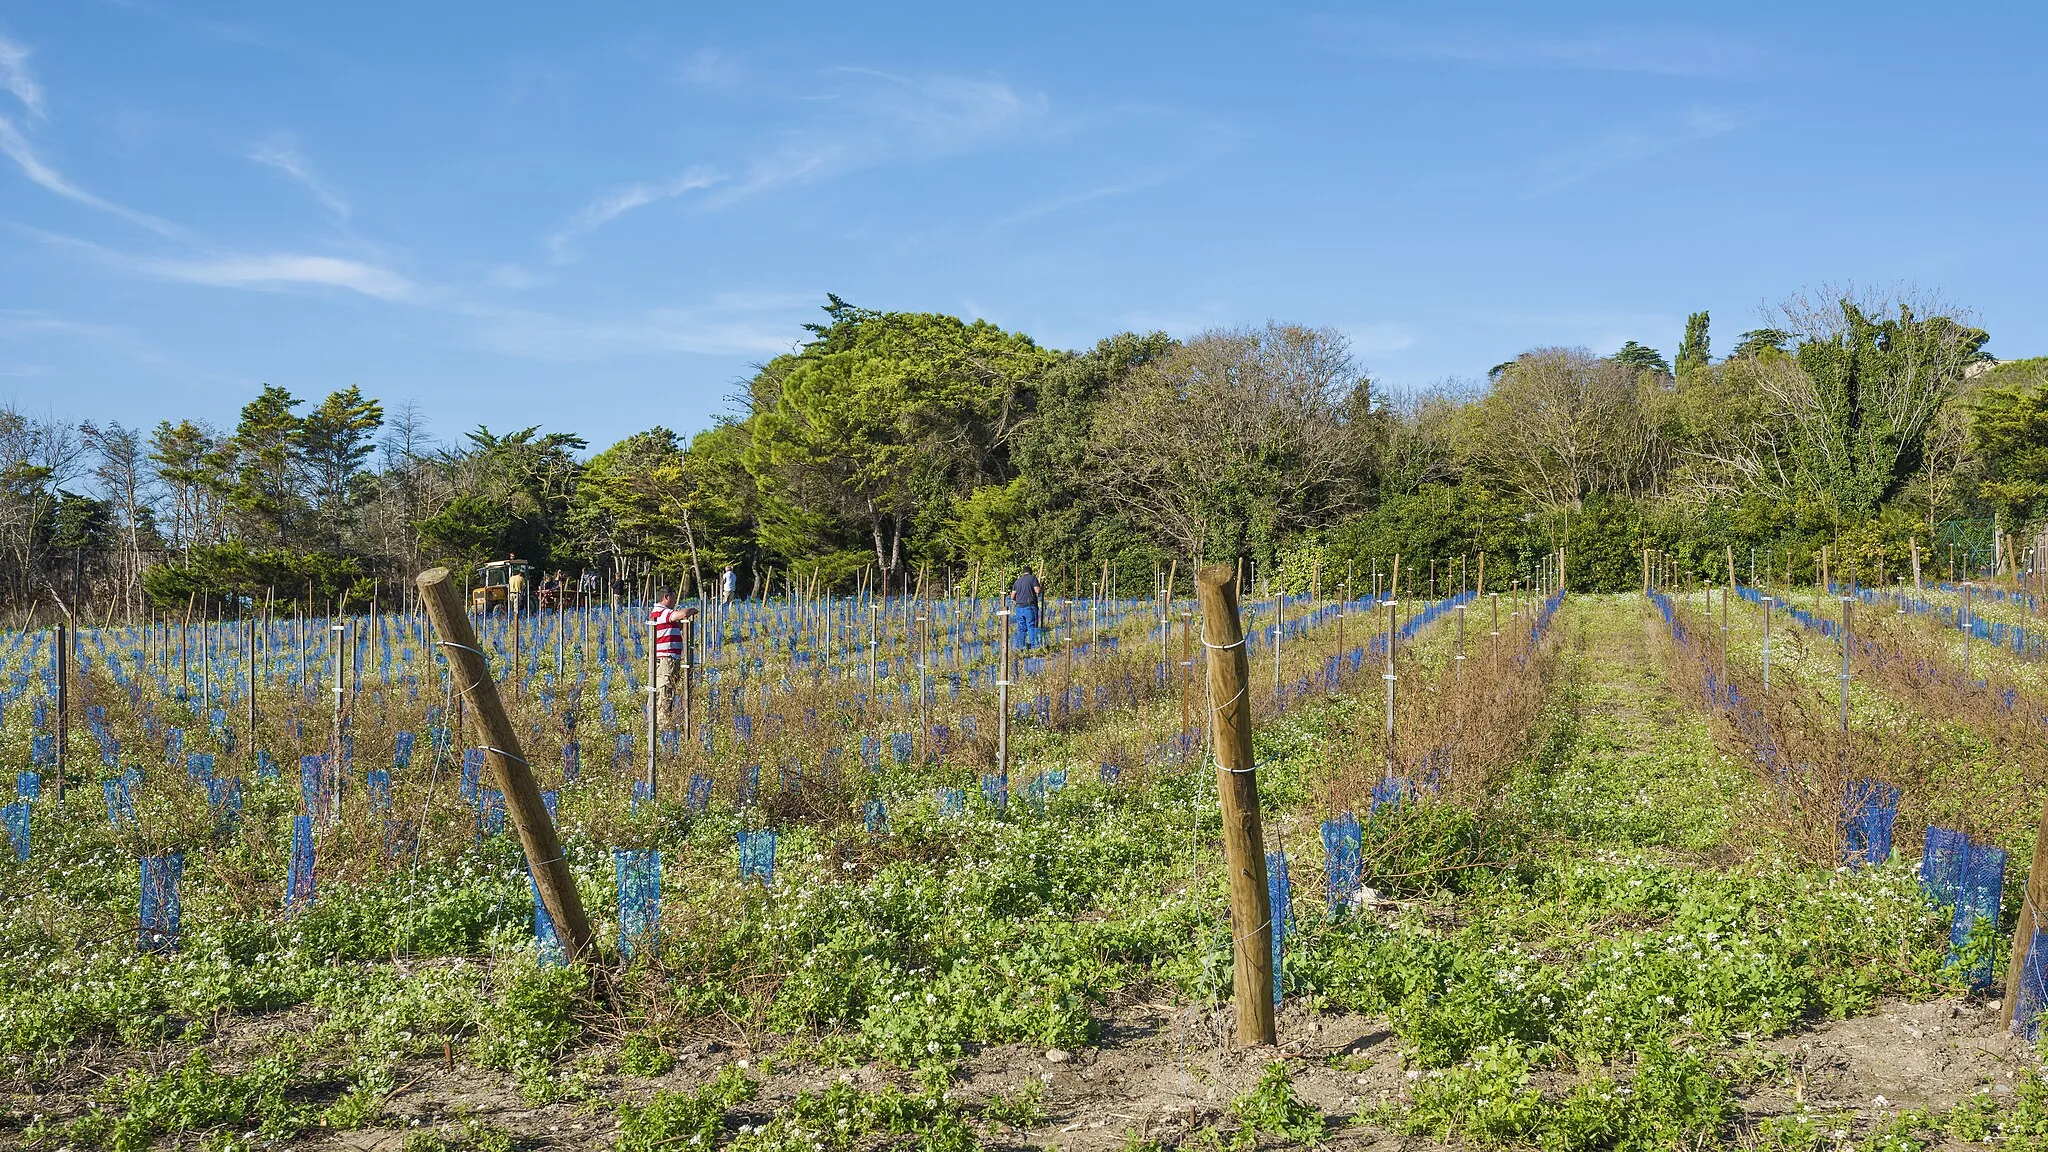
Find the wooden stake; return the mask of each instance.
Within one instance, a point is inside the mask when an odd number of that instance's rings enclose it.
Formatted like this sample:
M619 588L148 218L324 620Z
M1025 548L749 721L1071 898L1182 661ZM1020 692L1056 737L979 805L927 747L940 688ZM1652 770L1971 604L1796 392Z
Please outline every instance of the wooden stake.
M1252 713L1248 690L1248 664L1232 565L1214 565L1201 570L1196 581L1202 609L1212 727L1216 734L1219 794L1231 899L1234 963L1234 992L1237 1005L1237 1037L1240 1044L1269 1046L1276 1043L1271 956L1273 928L1252 742Z
M587 959L593 935L569 866L512 722L507 715L473 631L444 568L434 568L416 577L422 601L447 657L458 699L469 701L487 762L505 797L507 816L522 846L536 890L558 930L566 957L573 961Z
M2037 923L2035 909L2048 895L2048 805L2044 805L2038 824L2032 859L2025 883L2024 894L2011 950L2001 1012L2001 1022L2009 1028L2013 1021L2024 969L2035 931L2040 927Z

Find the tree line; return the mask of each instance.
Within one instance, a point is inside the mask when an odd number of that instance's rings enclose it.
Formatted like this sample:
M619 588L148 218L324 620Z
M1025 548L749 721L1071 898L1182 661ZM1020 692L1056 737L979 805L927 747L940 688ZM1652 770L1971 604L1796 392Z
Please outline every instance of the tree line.
M797 348L757 367L713 426L689 436L655 426L592 454L582 436L535 427L438 437L416 404L385 405L353 385L312 403L265 384L229 430L192 418L143 429L0 409L0 593L10 608L129 619L154 606L364 603L430 563L465 568L514 554L547 571L615 573L696 591L732 565L749 594L793 578L814 589L1005 581L1028 562L1057 587L1084 591L1108 576L1119 594L1148 594L1159 572L1226 560L1284 589L1359 587L1399 554L1412 574L1484 551L1494 580L1516 579L1561 544L1576 588L1631 587L1645 546L1710 575L1731 548L1746 562L1797 580L1826 547L1840 569L1901 571L1911 550L1976 571L1991 563L1993 529L2022 550L2048 507L2048 359L1995 362L1965 311L1915 296L1818 292L1794 296L1716 357L1706 312L1693 314L1673 358L1632 340L1608 356L1573 347L1535 347L1474 381L1397 393L1373 383L1337 330L1276 323L1195 334L1120 333L1081 351L1057 351L983 321L861 308L832 296Z

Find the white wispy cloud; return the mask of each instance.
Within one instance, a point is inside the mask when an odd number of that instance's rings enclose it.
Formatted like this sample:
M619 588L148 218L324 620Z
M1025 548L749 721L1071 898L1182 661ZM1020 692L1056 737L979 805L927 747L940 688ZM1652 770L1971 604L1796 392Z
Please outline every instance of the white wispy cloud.
M351 213L351 206L346 200L315 175L310 165L297 151L281 140L272 140L251 150L246 156L254 162L276 169L306 189L325 210L338 219L347 219Z
M483 349L509 356L556 361L584 361L623 355L678 353L729 356L771 356L791 350L802 319L824 299L821 293L726 293L699 305L651 309L627 318L594 320L538 311L479 308L457 309L475 318L473 341Z
M691 84L716 88L729 88L741 82L745 74L739 63L718 50L706 47L694 53L678 67L677 78Z
M306 289L339 289L386 302L424 304L434 297L400 272L367 261L323 254L286 252L252 253L214 252L182 257L135 254L113 250L91 242L50 233L35 232L48 243L84 253L117 270L152 279L209 286L264 291L284 291Z
M116 326L66 319L40 310L0 309L0 339L20 340L39 337L54 336L101 339L129 335L128 331Z
M637 208L700 191L704 210L723 209L776 188L826 180L885 165L961 154L1001 144L1045 117L1049 106L1043 94L1021 92L1004 81L945 75L912 76L854 67L829 69L827 86L793 98L803 111L803 121L780 133L781 143L766 151L723 167L695 167L663 181L633 184L590 202L547 242L558 260L573 253L573 243ZM737 73L720 73L720 82L735 82Z
M264 254L236 254L188 259L145 257L126 257L127 263L138 272L160 279L220 287L277 290L301 288L337 288L383 301L404 302L418 298L418 287L398 272L352 259L303 253L268 253Z
M1610 170L1636 164L1693 143L1738 130L1744 123L1743 118L1731 112L1694 106L1676 123L1654 128L1620 127L1609 129L1579 143L1554 150L1538 160L1535 176L1521 191L1522 200L1554 193Z
M1319 41L1356 54L1383 59L1410 60L1492 68L1593 71L1707 78L1739 78L1757 73L1766 56L1761 45L1680 27L1598 28L1572 35L1530 33L1495 23L1424 25L1383 19L1327 17L1313 21L1310 28Z
M572 217L568 225L549 238L549 247L558 261L571 256L573 242L588 235L621 216L638 208L713 186L725 178L716 173L703 170L691 170L659 182L633 184L591 202Z
M81 204L116 216L167 237L179 235L181 230L161 219L106 200L76 186L38 156L25 136L10 118L0 115L0 151L13 161L28 179L53 193Z
M28 68L29 51L21 45L4 37L0 37L0 89L11 93L31 115L39 119L45 116L42 89Z
M1401 322L1372 322L1341 327L1354 351L1366 356L1403 351L1414 346L1418 340L1412 328Z

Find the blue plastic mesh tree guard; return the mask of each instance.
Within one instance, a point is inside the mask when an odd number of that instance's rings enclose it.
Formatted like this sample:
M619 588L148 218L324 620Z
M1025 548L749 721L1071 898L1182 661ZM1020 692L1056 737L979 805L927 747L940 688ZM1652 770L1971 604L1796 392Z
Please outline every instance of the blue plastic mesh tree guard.
M1120 766L1109 762L1102 762L1099 766L1099 775L1101 783L1108 785L1117 783L1121 770Z
M557 822L558 816L559 792L551 789L541 791L541 798L546 812L551 823Z
M2012 992L2015 997L2012 1033L2031 1042L2038 1041L2040 1033L2040 1017L2044 1008L2048 1006L2048 930L2036 930L2032 935L2027 954L2023 963L2018 988Z
M1282 965L1284 940L1293 927L1291 907L1291 890L1287 858L1284 851L1266 853L1268 880L1269 908L1272 926L1271 941L1271 956L1274 1004L1280 1003L1282 994Z
M416 741L416 733L407 729L397 733L394 740L393 768L402 769L409 768Z
M883 800L876 798L865 801L864 818L865 830L871 835L884 833L886 829L886 807Z
M939 812L942 817L961 817L965 812L964 790L956 787L946 787L938 789Z
M215 767L215 756L210 753L193 753L186 756L186 768L189 777L196 782L203 783L212 777Z
M464 749L461 777L460 795L466 802L476 803L485 765L485 752L479 748Z
M760 769L759 764L747 764L742 766L739 804L743 807L754 805L758 797Z
M257 755L257 774L260 780L276 780L280 774L278 765L275 759L267 749L259 749Z
M17 861L27 861L30 857L30 805L24 801L17 801L0 808L0 819L4 819L6 832Z
M1951 932L1951 962L1956 962L1978 921L1987 921L1994 932L1997 928L2006 854L2003 849L1972 844L1961 880ZM1967 972L1971 987L1978 990L1988 987L1992 977L1992 958L1986 954Z
M479 840L503 833L506 825L506 806L504 794L496 789L486 789L479 793L477 808L477 834Z
M325 811L324 756L315 754L301 756L301 786L302 806L307 813L324 817Z
M1386 808L1396 808L1408 798L1412 790L1411 780L1404 777L1391 777L1382 779L1374 784L1369 813L1377 813Z
M711 796L712 780L708 775L694 774L689 779L686 795L686 811L700 813L707 811Z
M879 768L881 743L879 737L872 735L862 737L861 748L861 758L864 765L871 769Z
M1929 826L1926 831L1919 873L1921 883L1937 906L1951 906L1955 903L1968 857L1969 845L1967 836L1963 832Z
M655 949L658 945L658 929L660 914L661 858L659 850L614 850L614 855L619 904L620 948L622 960L630 961L637 951Z
M1009 788L1007 776L1003 774L987 774L982 777L981 785L984 801L999 814L1007 811L1007 805Z
M1870 779L1850 781L1845 789L1842 850L1844 862L1851 865L1879 865L1890 858L1893 832L1900 796L1899 789L1881 781Z
M232 826L241 813L243 805L242 781L240 777L219 777L209 776L205 782L210 806L215 816L217 829L224 830Z
M17 797L26 800L32 800L39 799L41 794L41 775L33 770L24 770L17 773Z
M293 831L285 897L286 907L309 907L315 898L315 845L312 816L299 815L294 818Z
M534 929L538 963L549 966L559 966L565 963L565 954L555 925L542 900L529 868L528 872L529 884L534 904Z
M565 743L562 750L562 768L564 781L574 783L580 778L580 742L571 740Z
M908 764L912 758L914 750L914 739L911 733L894 733L890 735L891 755L894 763L900 766Z
M1334 914L1347 905L1362 887L1362 826L1355 816L1347 811L1322 823L1321 832L1325 849L1329 909Z
M144 953L164 953L176 951L179 946L180 924L179 884L184 858L181 851L140 859L140 923L137 948Z
M772 885L777 838L774 829L740 830L736 834L740 866L741 879L758 879L763 885Z
M392 788L391 771L387 769L369 769L366 774L366 786L374 806L387 811L392 805Z

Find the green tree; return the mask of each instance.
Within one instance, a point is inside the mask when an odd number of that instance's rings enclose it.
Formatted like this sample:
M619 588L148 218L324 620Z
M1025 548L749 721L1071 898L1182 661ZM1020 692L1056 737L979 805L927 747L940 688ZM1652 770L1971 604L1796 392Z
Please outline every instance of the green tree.
M907 562L906 531L915 522L939 522L956 499L984 482L1006 478L1012 434L1035 385L1054 358L1027 339L982 322L968 323L943 315L872 312L831 297L826 309L831 323L812 327L816 338L798 353L777 359L757 374L746 465L763 497L763 542L789 562L813 551L832 549L831 529L840 524L860 532L881 572L895 573ZM785 512L776 523L767 514L778 502Z
M228 478L212 482L222 485L228 505L237 514L244 536L270 538L280 545L289 545L305 504L294 480L303 423L293 409L300 403L283 387L265 385L257 398L242 408L236 431L213 456L212 476Z
M1657 350L1640 344L1634 340L1627 340L1611 359L1640 371L1652 371L1668 376L1672 374L1671 366Z
M1686 322L1685 333L1675 359L1675 375L1681 382L1708 369L1711 356L1709 333L1709 313L1703 311L1689 314Z
M365 465L376 449L375 435L383 423L383 408L376 400L364 397L357 385L332 393L302 421L297 442L306 477L306 499L313 514L311 535L326 548L339 547L350 536L359 510L369 493L371 476Z
M1882 502L1895 496L1921 465L1927 434L1943 407L1958 394L1967 366L1978 359L1988 334L1943 315L1920 316L1910 302L1895 302L1892 315L1876 320L1869 305L1843 298L1832 307L1788 306L1804 336L1789 360L1763 360L1762 385L1777 403L1784 422L1791 466L1804 487L1830 504L1838 523L1872 516Z
M192 546L212 536L212 504L221 486L214 482L211 463L220 447L219 438L207 426L187 420L176 423L161 421L150 437L148 460L156 478L170 498L170 545L184 551L189 559Z
M1091 480L1091 443L1096 410L1136 372L1158 362L1176 346L1165 333L1124 333L1102 340L1086 352L1064 356L1041 379L1031 414L1019 426L1012 459L1017 481L975 489L972 502L960 509L959 555L980 561L984 569L997 570L1025 560L1042 561L1055 573L1080 569L1094 573L1106 562L1118 573L1148 573L1160 563L1161 552Z
M1969 437L1984 473L1979 485L1980 495L1999 509L2007 525L2017 527L2048 511L2048 357L2021 363L2021 367L2031 367L2033 379L1983 389L1970 405Z

